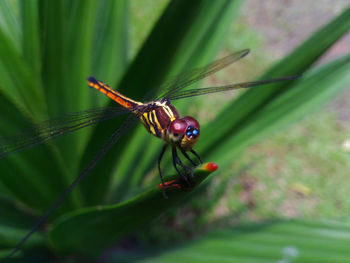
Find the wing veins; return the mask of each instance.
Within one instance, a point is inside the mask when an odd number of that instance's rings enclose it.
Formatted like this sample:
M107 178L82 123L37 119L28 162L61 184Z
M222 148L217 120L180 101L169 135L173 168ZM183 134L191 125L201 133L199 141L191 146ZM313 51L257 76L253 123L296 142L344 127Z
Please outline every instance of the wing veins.
M246 49L245 50L239 51L223 58L217 60L203 67L191 70L180 74L170 79L163 84L159 89L166 89L161 95L157 97L157 99L168 98L174 94L175 94L184 88L191 85L196 82L218 71L239 60L248 54L250 50Z
M284 81L296 79L300 77L301 76L288 76L286 77L278 78L274 79L270 79L258 81L245 82L228 85L222 86L204 88L196 89L192 89L179 92L177 92L167 99L174 100L191 97L196 96L225 91L254 87L270 84Z
M124 114L129 113L130 111L121 107L109 107L107 108L100 108L79 112L67 114L56 118L37 123L32 124L32 128L26 131L7 137L0 137L0 159L8 155L8 154L20 151L48 141L56 138L62 135L70 133L80 129L115 117Z

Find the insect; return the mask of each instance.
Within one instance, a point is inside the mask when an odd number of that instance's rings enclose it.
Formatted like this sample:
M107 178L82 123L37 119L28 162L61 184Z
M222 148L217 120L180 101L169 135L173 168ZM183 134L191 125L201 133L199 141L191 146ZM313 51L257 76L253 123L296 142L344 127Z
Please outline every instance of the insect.
M197 120L189 116L182 117L170 101L213 93L252 87L298 78L298 76L290 76L273 79L240 83L223 86L184 90L190 85L206 77L239 60L248 54L250 50L242 50L213 62L206 66L182 74L169 81L164 85L165 91L155 99L145 103L133 100L112 89L106 84L92 77L88 77L88 85L106 95L117 103L117 107L102 108L68 114L58 118L35 124L32 131L14 136L0 145L0 158L12 153L49 141L57 137L120 115L129 113L130 117L116 130L90 163L71 184L53 205L40 219L31 230L19 243L9 255L13 255L23 244L40 226L55 209L62 203L65 198L106 153L139 118L148 132L164 141L164 145L158 159L158 168L163 194L166 199L165 189L172 185L177 185L177 182L164 182L160 165L165 150L170 146L172 150L172 159L174 167L183 180L188 183L193 167L202 162L198 153L193 149L200 136L200 126ZM177 149L188 160L191 166L185 165L178 156ZM195 159L191 158L188 153L194 154Z

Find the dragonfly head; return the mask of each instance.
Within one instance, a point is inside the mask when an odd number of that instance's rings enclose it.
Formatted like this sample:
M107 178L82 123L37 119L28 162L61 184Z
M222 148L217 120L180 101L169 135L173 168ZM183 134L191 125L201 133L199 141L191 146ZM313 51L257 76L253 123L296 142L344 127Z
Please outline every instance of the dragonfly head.
M187 117L177 119L171 122L168 129L168 137L171 143L176 145L180 147L185 150L190 150L192 149L199 138L200 134L200 127L198 121L193 118L189 116L185 116Z

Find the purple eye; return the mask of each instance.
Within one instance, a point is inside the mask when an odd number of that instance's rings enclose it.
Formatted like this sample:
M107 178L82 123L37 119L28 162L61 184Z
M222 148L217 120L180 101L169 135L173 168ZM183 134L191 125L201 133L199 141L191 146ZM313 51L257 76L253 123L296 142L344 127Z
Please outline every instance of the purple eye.
M186 134L187 138L191 140L197 140L199 136L200 133L199 124L195 119L189 116L185 116L187 117L181 118L187 123Z
M186 121L182 119L177 119L172 122L171 123L169 127L170 132L174 134L174 135L183 134L185 133L188 125Z
M185 116L185 117L181 119L185 121L186 121L187 125L199 130L200 126L198 122L194 118L189 116Z

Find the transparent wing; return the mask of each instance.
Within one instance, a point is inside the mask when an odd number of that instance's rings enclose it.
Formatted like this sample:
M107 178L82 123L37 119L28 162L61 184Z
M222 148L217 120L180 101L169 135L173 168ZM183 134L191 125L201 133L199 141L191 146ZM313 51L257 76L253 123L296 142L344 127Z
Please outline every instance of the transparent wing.
M196 96L213 93L225 91L235 90L238 89L247 88L265 85L278 82L296 79L302 76L286 76L288 77L284 77L272 79L258 81L246 82L238 83L224 86L214 87L203 88L197 89L193 89L182 91L181 90L173 93L169 96L167 98L171 100L181 99L184 98Z
M17 152L51 140L60 136L77 130L118 116L124 114L131 112L123 107L107 107L105 108L98 108L64 115L60 117L37 123L35 123L26 131L6 137L0 137L0 159L11 153Z
M194 83L218 71L239 60L248 54L250 50L246 49L241 51L237 52L223 58L217 60L203 67L191 70L183 73L170 79L163 84L160 89L165 91L155 99L167 98L171 97L173 94Z

